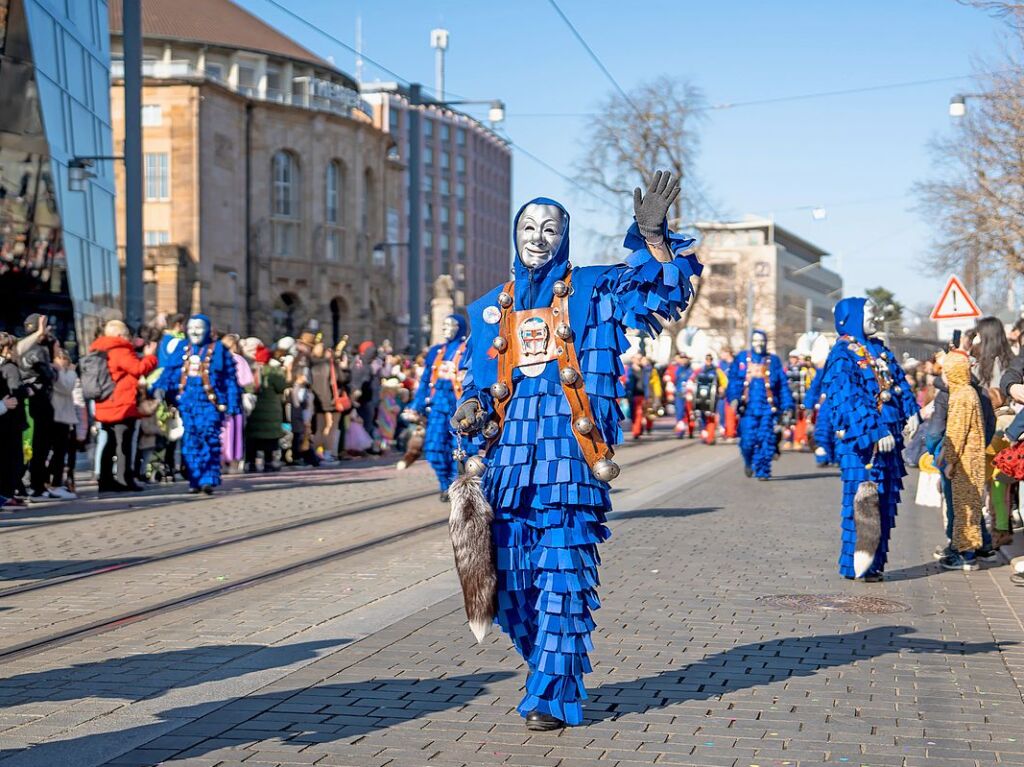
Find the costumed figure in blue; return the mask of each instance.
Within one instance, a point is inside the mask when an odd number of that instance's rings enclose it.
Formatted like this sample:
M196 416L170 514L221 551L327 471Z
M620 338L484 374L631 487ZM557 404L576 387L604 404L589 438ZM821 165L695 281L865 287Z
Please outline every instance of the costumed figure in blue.
M740 417L739 424L740 449L744 460L746 476L766 480L771 477L772 462L776 454L782 419L792 423L794 404L781 360L767 351L768 338L764 331L755 329L751 333L751 348L736 355L728 373L727 398Z
M457 476L457 466L453 453L456 446L449 424L461 392L461 380L463 373L459 370L466 339L466 322L462 316L453 314L445 319L442 326L444 341L431 347L428 351L424 361L424 372L413 400L405 412L406 420L421 422L425 420L424 455L434 470L439 482L442 501L448 502L448 488Z
M841 300L835 307L835 327L840 336L832 348L822 373L822 392L831 406L830 416L836 438L836 452L843 484L841 549L839 559L839 571L844 577L880 581L886 562L890 534L895 522L905 470L902 458L904 431L911 437L920 424L919 409L900 366L891 351L878 339L873 305L865 298L852 297Z
M221 484L221 426L225 416L240 413L240 394L233 356L220 342L212 339L210 319L205 315L197 314L189 318L186 327L186 343L179 344L175 354L171 356L152 388L156 396L177 407L183 423L182 457L188 473L190 492L212 494L213 488Z
M823 369L819 369L813 378L805 396L803 405L806 411L814 414L813 434L815 445L814 453L816 462L819 467L824 468L836 462L834 429L831 417L831 402L822 394L823 374Z
M525 694L518 708L530 730L548 730L583 723L584 674L591 670L593 611L598 608L598 544L609 537L604 515L611 508L609 483L619 473L611 447L621 441L619 398L623 396L620 356L628 349L625 327L656 334L662 327L656 318L677 318L694 293L690 281L702 268L690 251L693 240L667 231L666 215L680 188L670 174L658 172L646 194L634 190L635 219L623 242L630 254L623 265L576 267L569 263L569 215L562 205L548 198L535 198L520 209L514 220L515 244L514 279L484 295L469 307L471 332L464 357L464 393L451 424L461 435L480 433L485 441L484 453L465 462L468 476L480 476L482 493L494 514L489 530L496 552L496 620L529 666ZM468 583L460 567L470 624L481 639L487 624L474 623ZM462 480L452 486L452 519L456 519ZM460 563L460 544L453 527L452 542Z

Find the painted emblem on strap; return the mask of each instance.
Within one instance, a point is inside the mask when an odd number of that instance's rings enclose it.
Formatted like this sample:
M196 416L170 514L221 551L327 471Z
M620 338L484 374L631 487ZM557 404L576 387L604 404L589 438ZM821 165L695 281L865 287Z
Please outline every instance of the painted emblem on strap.
M519 345L517 365L523 374L530 377L539 376L548 362L555 359L556 351L551 329L552 319L550 309L544 309L516 312L515 337Z

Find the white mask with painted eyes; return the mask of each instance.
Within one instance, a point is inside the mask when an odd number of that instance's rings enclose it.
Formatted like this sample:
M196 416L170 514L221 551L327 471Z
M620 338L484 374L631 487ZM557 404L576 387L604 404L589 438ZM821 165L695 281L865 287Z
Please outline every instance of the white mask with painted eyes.
M535 269L547 263L557 251L564 235L564 215L562 210L555 205L532 203L525 207L517 223L516 230L516 247L521 261L528 269Z
M198 319L190 319L187 324L186 329L186 335L191 344L196 345L201 345L206 337L208 331L206 323L202 320Z

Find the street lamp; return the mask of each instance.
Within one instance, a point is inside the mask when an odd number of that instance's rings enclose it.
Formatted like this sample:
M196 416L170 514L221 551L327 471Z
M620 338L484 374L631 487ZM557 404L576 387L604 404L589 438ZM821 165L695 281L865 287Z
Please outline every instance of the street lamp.
M955 95L950 99L949 106L949 116L953 118L959 118L965 116L967 109L967 99L985 99L992 98L992 95L988 93L965 93Z

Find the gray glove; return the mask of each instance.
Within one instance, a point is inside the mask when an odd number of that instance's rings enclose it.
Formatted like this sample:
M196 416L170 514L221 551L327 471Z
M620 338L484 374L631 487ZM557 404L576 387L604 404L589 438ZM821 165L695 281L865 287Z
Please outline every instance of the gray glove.
M681 191L678 181L674 182L671 172L657 170L645 196L640 187L634 188L634 211L638 227L643 237L648 241L654 243L663 241L662 230L668 210Z
M451 427L458 433L464 435L472 435L478 432L483 428L485 416L479 401L470 399L461 405L450 420Z

